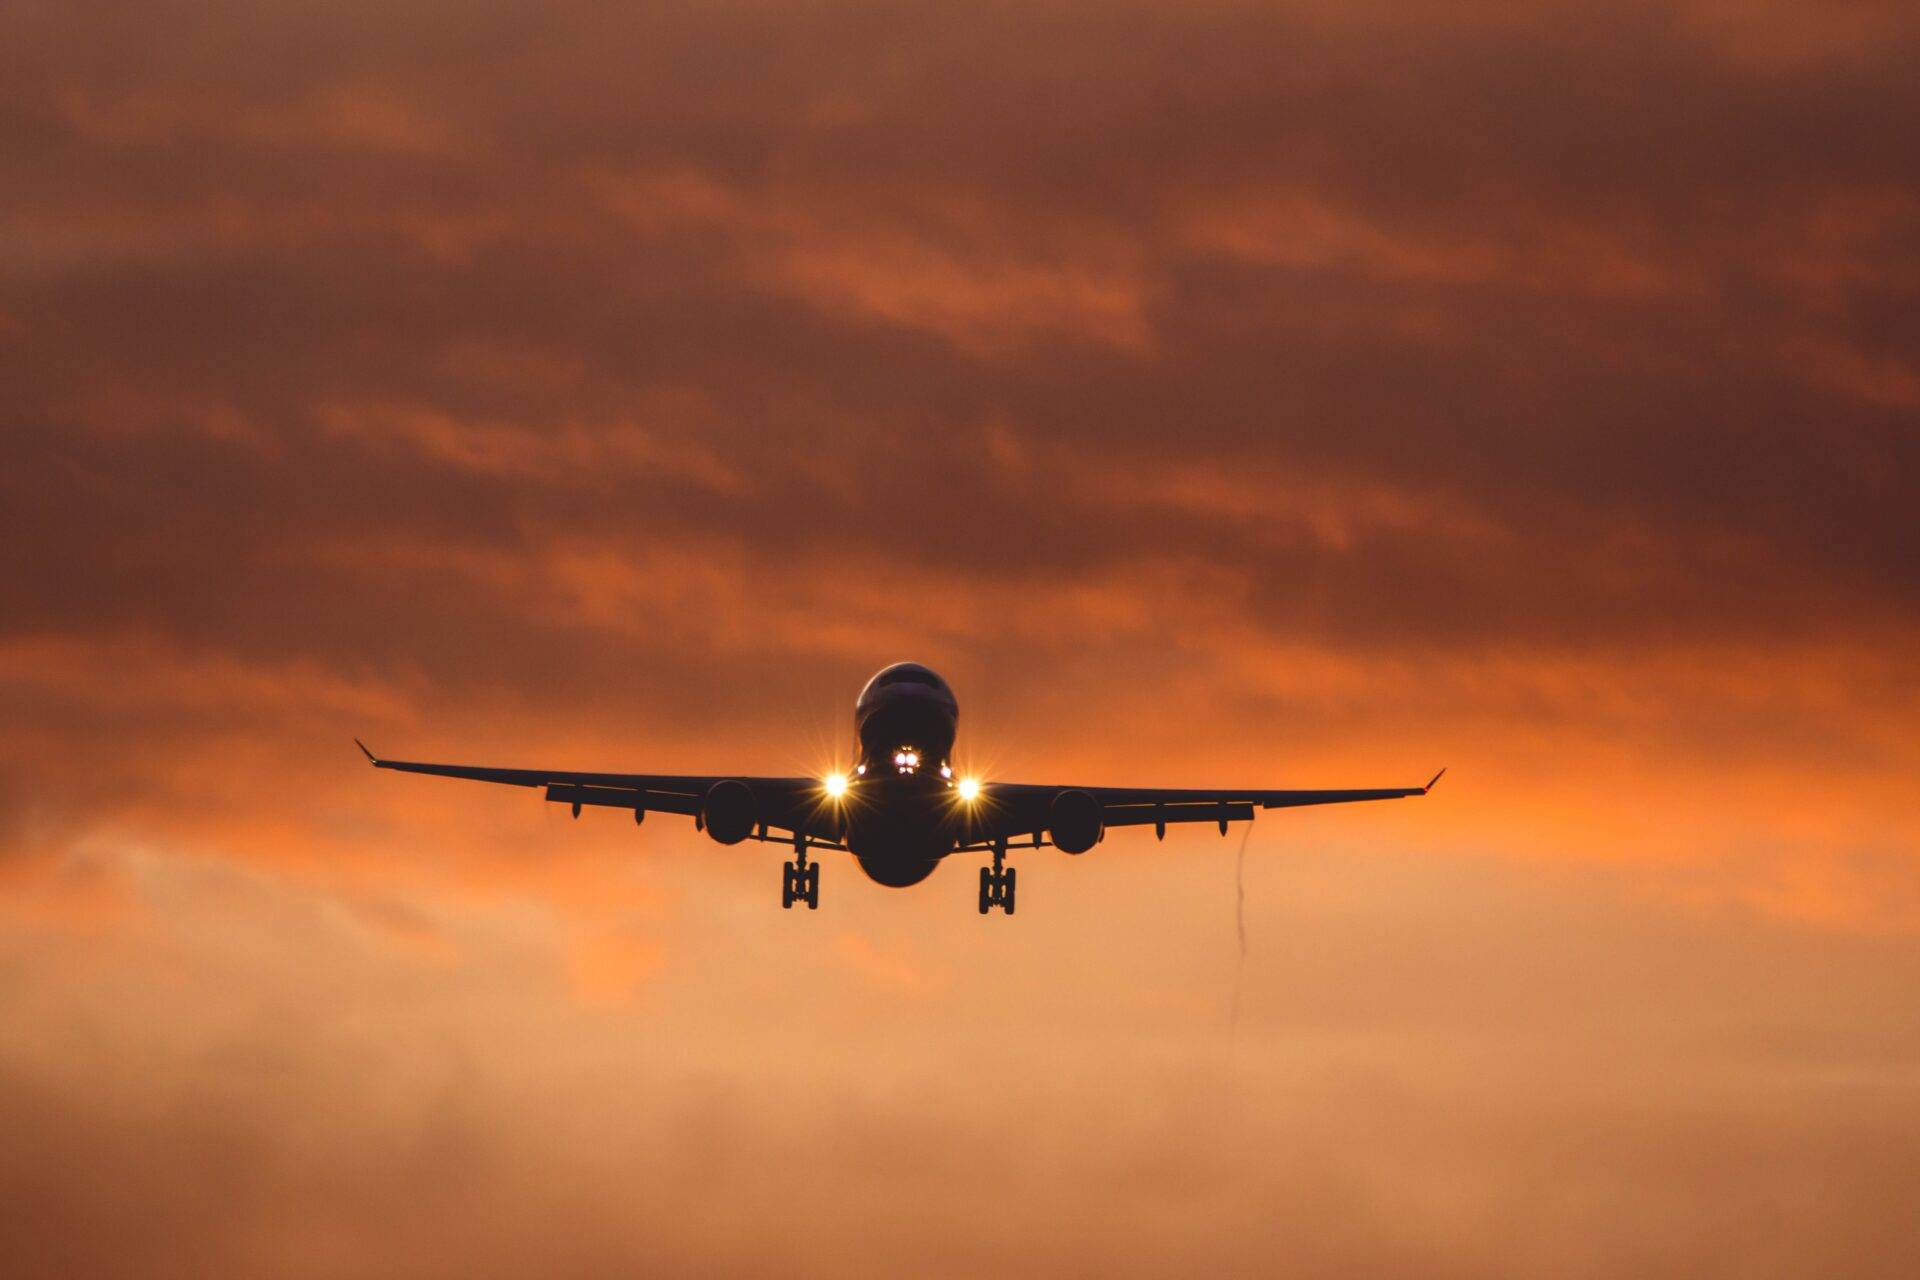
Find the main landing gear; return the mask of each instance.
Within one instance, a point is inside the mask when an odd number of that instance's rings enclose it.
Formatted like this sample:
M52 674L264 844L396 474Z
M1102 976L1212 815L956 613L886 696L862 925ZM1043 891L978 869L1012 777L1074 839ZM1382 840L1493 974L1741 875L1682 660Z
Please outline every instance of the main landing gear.
M986 914L996 905L1006 914L1011 915L1015 911L1016 870L1004 866L1006 846L1003 840L993 845L993 866L980 868L978 907L980 914Z
M782 896L782 909L791 909L797 901L804 901L810 910L817 910L819 903L819 865L808 860L804 835L795 834L796 859L785 863Z

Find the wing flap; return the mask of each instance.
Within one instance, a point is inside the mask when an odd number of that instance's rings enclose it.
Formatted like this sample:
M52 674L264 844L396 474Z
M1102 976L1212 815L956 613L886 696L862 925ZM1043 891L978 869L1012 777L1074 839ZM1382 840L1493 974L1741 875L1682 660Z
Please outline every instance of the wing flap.
M699 797L647 790L551 783L546 788L545 798L548 802L598 806L693 816L699 812L701 804Z
M1224 802L1203 804L1139 805L1105 807L1101 816L1106 827L1209 822L1249 821L1254 817L1254 805L1247 803Z

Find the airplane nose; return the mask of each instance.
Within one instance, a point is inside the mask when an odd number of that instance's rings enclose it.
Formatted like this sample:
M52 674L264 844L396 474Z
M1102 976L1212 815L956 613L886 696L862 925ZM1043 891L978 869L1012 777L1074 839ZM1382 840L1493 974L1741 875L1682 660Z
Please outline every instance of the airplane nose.
M870 752L890 752L904 744L913 744L928 763L937 762L950 749L957 722L956 709L948 699L917 693L877 698L865 708L857 723L857 732L864 748Z

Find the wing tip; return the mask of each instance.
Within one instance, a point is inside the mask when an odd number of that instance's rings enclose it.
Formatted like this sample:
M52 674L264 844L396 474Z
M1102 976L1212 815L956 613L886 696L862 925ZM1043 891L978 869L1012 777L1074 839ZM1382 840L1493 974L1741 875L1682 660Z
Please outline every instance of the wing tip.
M382 762L366 746L357 736L353 739L356 745L367 759L371 763L378 767Z
M1442 767L1433 777L1421 790L1421 794L1425 794L1431 791L1441 778L1447 772L1447 767Z

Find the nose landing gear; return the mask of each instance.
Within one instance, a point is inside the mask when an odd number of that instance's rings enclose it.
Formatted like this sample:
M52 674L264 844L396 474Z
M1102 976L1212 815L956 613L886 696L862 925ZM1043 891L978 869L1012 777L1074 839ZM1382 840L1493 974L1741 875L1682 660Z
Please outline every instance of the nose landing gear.
M997 905L1007 916L1015 913L1016 869L1004 867L1006 847L1003 840L993 845L993 866L980 868L978 907L980 914L986 914Z
M782 896L782 909L791 909L797 901L804 901L809 910L817 910L819 901L819 865L808 861L804 836L796 835L795 842L796 858L785 863Z

